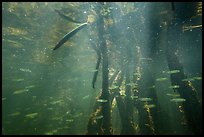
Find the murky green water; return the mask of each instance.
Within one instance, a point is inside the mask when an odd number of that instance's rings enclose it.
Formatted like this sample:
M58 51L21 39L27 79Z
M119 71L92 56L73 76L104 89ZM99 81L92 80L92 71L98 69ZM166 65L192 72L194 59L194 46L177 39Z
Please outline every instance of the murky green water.
M202 2L186 3L154 3L143 2L127 3L103 3L89 2L79 3L75 2L69 3L54 3L44 2L40 3L30 2L17 3L11 2L2 2L2 134L41 134L45 135L96 134L174 134L201 134L201 126L196 122L202 120L202 29ZM59 48L53 49L58 44Z

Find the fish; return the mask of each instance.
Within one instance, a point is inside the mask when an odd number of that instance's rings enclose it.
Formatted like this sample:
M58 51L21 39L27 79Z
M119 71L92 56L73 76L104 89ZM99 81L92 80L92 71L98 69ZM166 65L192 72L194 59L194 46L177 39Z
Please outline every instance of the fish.
M100 99L98 99L97 102L103 103L108 102L108 100Z
M73 122L75 120L71 119L67 119L69 120L66 120L66 122Z
M64 102L64 100L58 100L56 101L50 102L51 105L59 104L63 104Z
M196 79L192 78L187 78L185 79L181 80L183 81L194 81Z
M157 78L156 81L163 81L167 80L167 78Z
M9 114L9 116L17 116L21 114L20 112L16 112Z
M152 101L152 98L138 98L138 100L143 101Z
M31 113L26 115L25 116L25 117L33 119L34 118L39 114L37 113Z
M6 98L2 98L2 101L6 100Z
M90 95L89 95L82 97L82 99L86 99L90 97Z
M180 97L180 95L178 94L170 94L168 93L165 95L173 97Z
M13 79L12 81L18 82L23 81L25 80L21 78L17 79Z
M128 83L125 85L132 86L136 85L136 83Z
M162 71L162 73L172 74L179 73L181 71L179 70L171 70L169 71Z
M198 80L202 80L202 77L193 77L193 79Z
M152 61L152 58L140 58L140 60Z
M124 93L120 93L120 96L125 97L127 95Z
M175 89L179 88L179 85L173 85L168 87L171 88Z
M21 69L18 70L25 72L33 72L29 69L19 68Z
M55 13L56 12L63 18L69 21L76 23L82 23L82 22L74 20L71 18L65 15L58 10L55 9Z
M149 89L153 89L157 87L154 85L150 87L149 88Z
M46 109L52 111L54 109L52 108L48 108Z
M177 102L175 103L182 102L186 101L186 99L182 98L175 98L170 100L172 102Z
M111 90L118 89L120 87L116 85L114 85L109 88Z
M144 108L152 108L157 106L153 104L148 104L150 105L144 105Z
M80 25L65 35L56 45L53 50L55 50L62 46L63 44L73 36L80 30L86 26L87 26L87 22L85 23L84 23Z
M132 99L138 99L138 96L131 96Z
M73 118L75 118L83 115L83 113L81 113L74 115Z
M30 91L27 89L20 89L22 90L17 90L13 92L14 96L15 94L19 94Z
M29 86L24 87L27 89L35 87L35 85L31 85Z
M103 115L99 115L101 116L98 116L94 119L102 119L103 117Z

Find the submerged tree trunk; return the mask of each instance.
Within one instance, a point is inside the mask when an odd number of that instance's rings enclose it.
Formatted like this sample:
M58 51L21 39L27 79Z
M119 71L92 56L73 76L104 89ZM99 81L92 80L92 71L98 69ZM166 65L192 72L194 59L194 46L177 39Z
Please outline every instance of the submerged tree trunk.
M176 91L180 94L181 98L184 98L185 100L183 103L184 113L186 117L188 125L193 134L201 134L202 118L202 111L201 104L198 99L197 96L196 90L195 89L190 81L181 81L186 78L185 74L184 73L183 67L178 58L178 57L175 52L171 47L171 45L169 45L167 49L167 59L169 70L177 70L181 71L179 73L171 74L171 77L170 75L172 85L178 85L179 87Z
M100 105L98 109L95 109L95 111L92 115L89 120L88 127L88 133L86 134L93 134L108 135L112 134L111 128L110 115L110 107L109 94L108 85L109 87L108 71L108 59L106 42L104 38L105 31L104 24L104 17L101 13L104 3L97 3L96 9L96 13L98 16L97 24L98 33L99 47L101 52L102 66L102 91L100 96L99 99L106 100L105 102L100 102L99 101ZM94 121L96 115L93 114L100 113L101 113L102 117L99 121ZM100 122L96 124L92 124L95 122ZM97 66L99 65L98 63ZM94 80L95 82L95 79Z
M168 42L166 52L168 66L170 71L173 70L179 70L179 73L171 74L170 73L170 77L172 85L177 85L179 88L174 91L178 92L180 94L181 98L183 98L186 100L183 102L183 106L184 112L187 122L189 129L193 134L201 134L202 130L202 110L201 103L199 100L195 89L190 81L182 81L182 80L187 78L187 77L184 73L183 65L182 64L179 59L179 51L176 44L180 42L178 41L177 40L179 39L179 35L175 35L179 33L177 26L181 28L182 23L180 18L174 18L176 17L172 18L172 22L168 29L169 32L168 37L171 42ZM178 36L176 40L175 39L174 41L175 36ZM175 25L175 23L179 24L181 25ZM174 11L173 14L175 15Z

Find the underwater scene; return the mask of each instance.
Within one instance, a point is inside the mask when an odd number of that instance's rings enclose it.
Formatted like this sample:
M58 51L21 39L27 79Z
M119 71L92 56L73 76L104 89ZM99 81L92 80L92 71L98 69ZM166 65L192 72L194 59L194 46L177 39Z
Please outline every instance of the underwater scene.
M202 134L202 2L2 2L2 135L9 135L197 135Z

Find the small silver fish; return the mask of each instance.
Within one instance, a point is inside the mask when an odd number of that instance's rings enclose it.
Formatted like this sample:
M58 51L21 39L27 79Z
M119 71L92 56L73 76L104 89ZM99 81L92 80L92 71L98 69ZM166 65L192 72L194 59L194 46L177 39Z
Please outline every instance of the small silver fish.
M186 101L186 99L180 98L176 98L169 100L172 102L182 102Z
M138 98L138 100L143 101L152 101L152 98Z
M100 99L98 99L97 102L103 103L108 102L108 100Z

